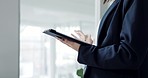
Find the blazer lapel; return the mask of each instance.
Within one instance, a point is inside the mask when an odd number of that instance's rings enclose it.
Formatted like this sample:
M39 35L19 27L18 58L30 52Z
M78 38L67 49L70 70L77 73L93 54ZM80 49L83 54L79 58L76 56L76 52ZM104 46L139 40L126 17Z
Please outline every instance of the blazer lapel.
M115 0L106 12L103 17L100 24L98 32L98 38L99 38L100 34L102 30L102 28L106 19L107 19L108 15L112 12L115 7L119 2L121 0ZM98 40L99 40L99 39L98 39Z

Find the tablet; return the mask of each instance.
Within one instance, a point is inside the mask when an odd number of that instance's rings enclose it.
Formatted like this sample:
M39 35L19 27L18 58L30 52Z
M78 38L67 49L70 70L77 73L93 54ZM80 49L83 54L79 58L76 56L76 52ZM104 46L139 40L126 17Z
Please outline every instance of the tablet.
M74 42L81 44L89 44L82 41L76 39L66 35L56 31L57 30L51 29L47 29L49 30L45 30L43 33L47 34L53 37L57 37L61 39L67 39Z

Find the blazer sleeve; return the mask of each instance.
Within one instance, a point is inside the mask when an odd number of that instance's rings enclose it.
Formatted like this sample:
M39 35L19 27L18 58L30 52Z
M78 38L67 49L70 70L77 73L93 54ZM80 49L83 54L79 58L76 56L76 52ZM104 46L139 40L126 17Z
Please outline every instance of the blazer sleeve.
M125 7L124 10L124 15L122 27L120 35L120 41L118 44L114 44L103 47L100 48L100 47L93 45L88 45L90 44L85 45L81 45L79 49L78 55L78 59L77 59L79 63L85 64L89 66L96 67L104 69L138 69L144 60L144 58L146 55L148 48L148 36L146 35L148 32L148 21L147 23L148 17L148 10L147 6L148 0L130 0L128 1L133 1L131 5L129 7ZM124 2L125 4L127 0L124 0Z

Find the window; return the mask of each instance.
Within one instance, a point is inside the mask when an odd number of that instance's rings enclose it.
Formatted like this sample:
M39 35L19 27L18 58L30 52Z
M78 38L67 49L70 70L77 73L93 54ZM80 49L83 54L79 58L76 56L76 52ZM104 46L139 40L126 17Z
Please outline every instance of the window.
M95 21L95 1L91 0L61 0L63 1L57 0L21 0L20 3L21 18L20 19L21 24L20 29L20 78L79 78L76 74L77 69L78 69L84 66L80 64L77 61L77 52L58 41L52 37L42 33L45 29L52 28L56 29L56 30L65 34L69 35L74 32L72 31L75 30L80 29L85 32L83 33L88 33L92 35L94 39L95 37L96 30Z
M42 32L46 29L38 26L27 26L25 27L21 26L23 27L20 34L20 78L79 78L76 74L77 69L81 68L84 65L78 64L77 59L77 52L51 37L43 33ZM75 30L80 30L80 26L57 26L56 29L57 31L70 35L70 31L71 32Z

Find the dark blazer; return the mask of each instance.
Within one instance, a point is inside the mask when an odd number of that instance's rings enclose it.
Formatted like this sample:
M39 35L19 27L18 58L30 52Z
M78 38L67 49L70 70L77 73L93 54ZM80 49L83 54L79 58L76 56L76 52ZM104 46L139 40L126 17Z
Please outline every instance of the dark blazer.
M81 45L79 49L78 58L78 62L87 65L87 68L85 72L84 78L148 78L148 14L148 0L116 0L110 7L102 19L98 32L98 40L97 45L98 46L86 44L88 45Z

